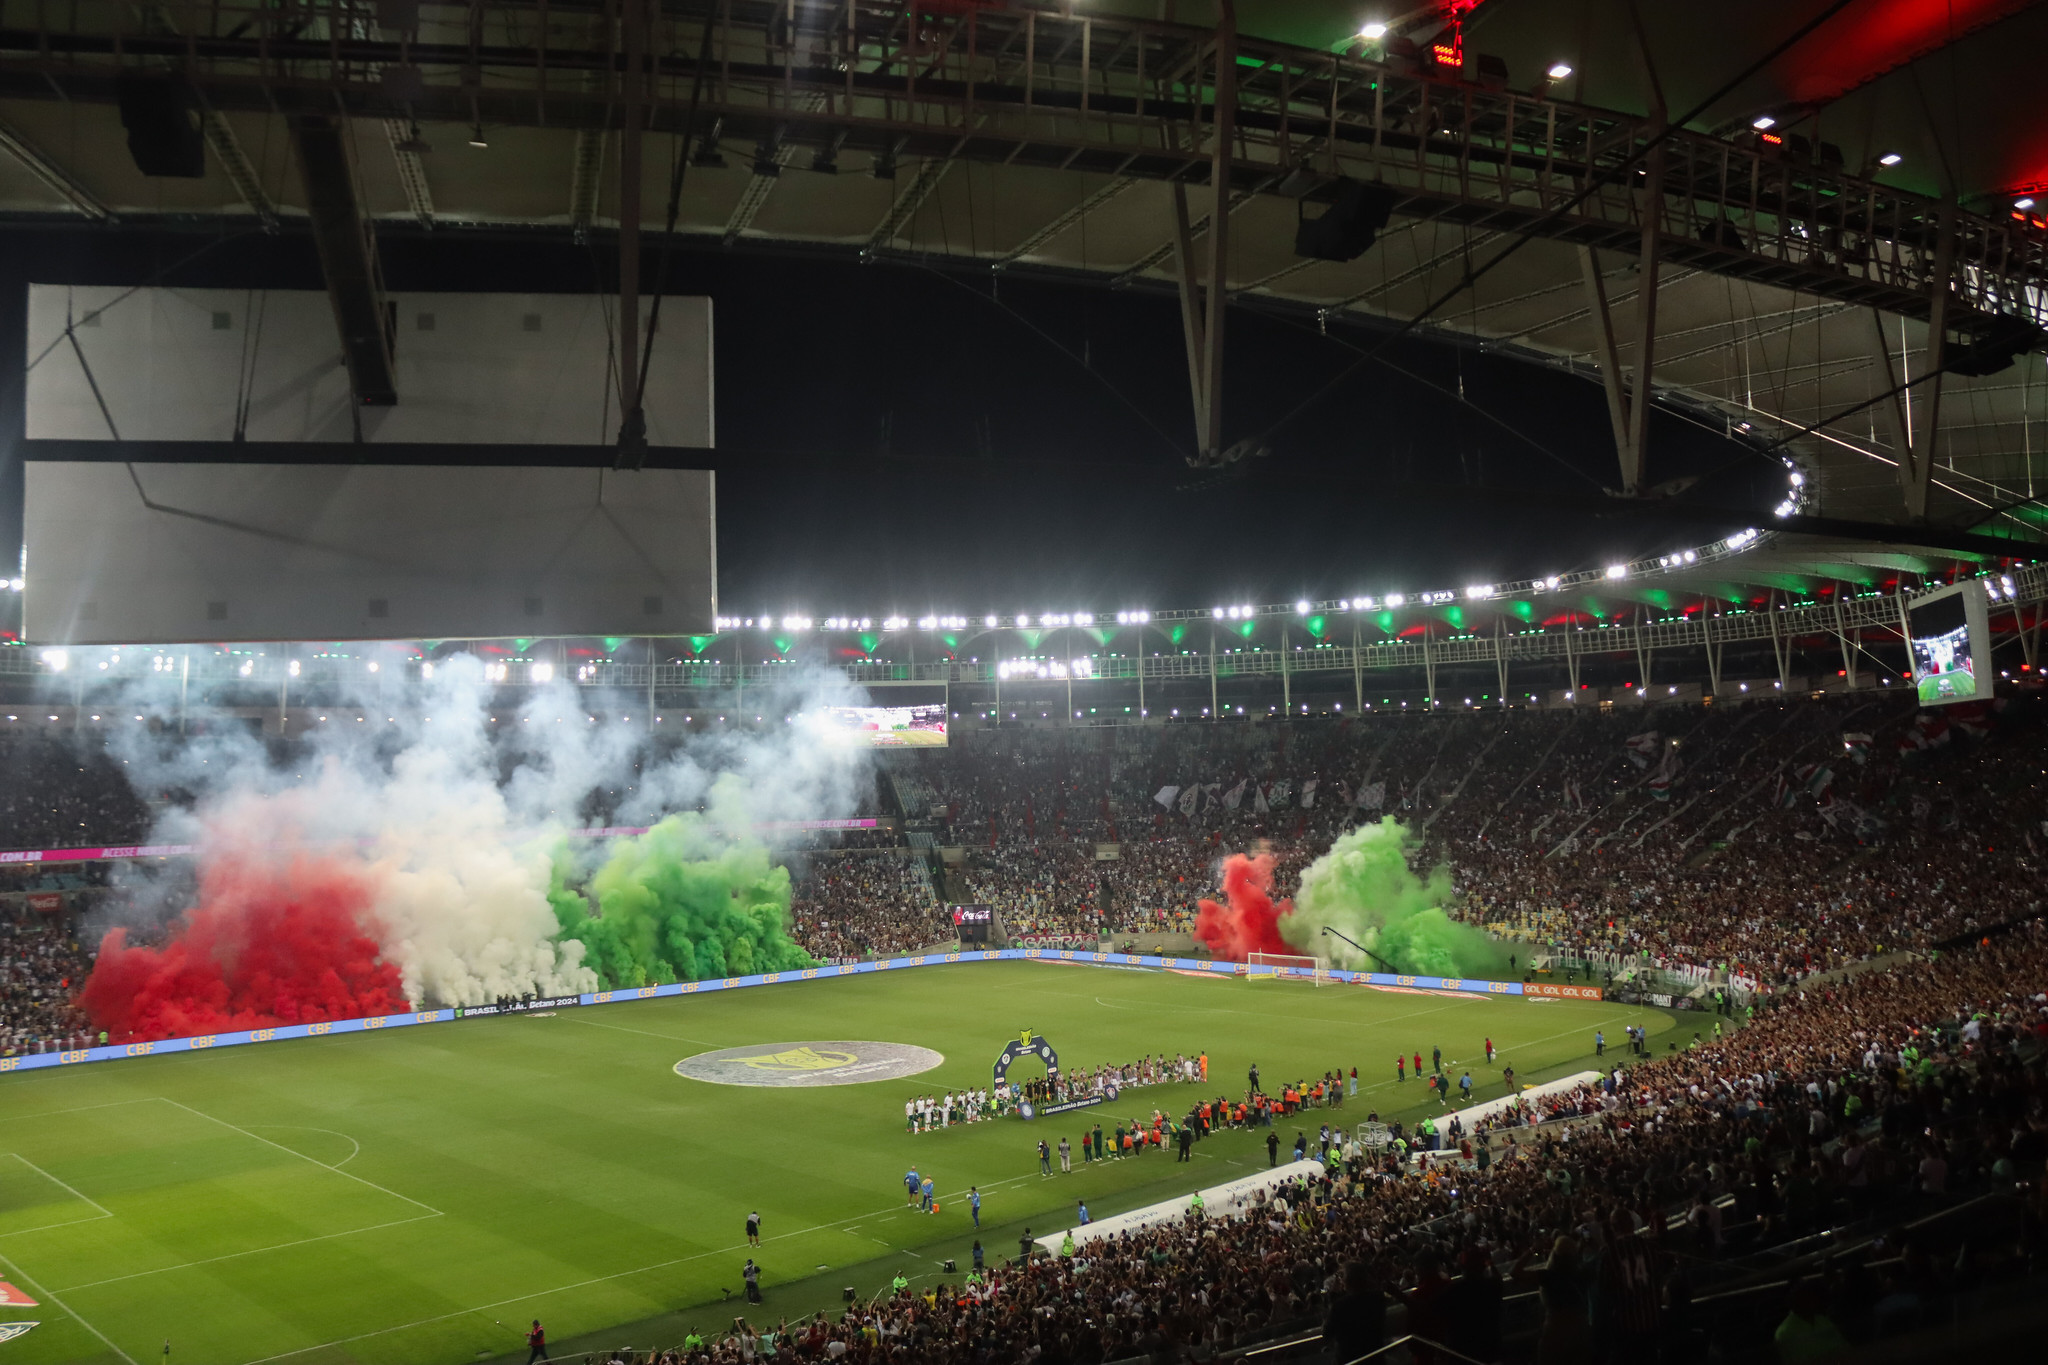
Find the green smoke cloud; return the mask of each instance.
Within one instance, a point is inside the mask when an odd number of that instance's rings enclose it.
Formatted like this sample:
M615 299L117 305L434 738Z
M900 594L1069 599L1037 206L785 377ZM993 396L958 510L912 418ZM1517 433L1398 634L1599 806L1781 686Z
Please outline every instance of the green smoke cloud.
M771 863L766 848L753 841L736 842L701 816L693 813L666 817L641 836L619 840L581 892L568 886L567 858L557 855L549 895L565 938L585 944L584 964L596 970L603 988L612 989L803 968L816 964L789 935L791 889L788 869Z
M1409 866L1408 855L1414 843L1408 830L1391 815L1374 824L1365 824L1339 837L1329 851L1304 870L1292 913L1280 920L1281 935L1304 952L1328 956L1341 967L1368 970L1385 970L1340 940L1320 934L1325 925L1365 946L1405 974L1463 977L1483 972L1492 955L1483 932L1450 919L1441 907L1452 899L1448 870L1437 866L1424 880Z

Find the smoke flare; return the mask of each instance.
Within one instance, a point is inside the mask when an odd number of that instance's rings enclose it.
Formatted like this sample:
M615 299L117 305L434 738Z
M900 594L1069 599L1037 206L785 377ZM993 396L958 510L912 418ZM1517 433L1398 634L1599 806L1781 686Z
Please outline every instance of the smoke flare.
M1282 938L1279 920L1292 910L1288 902L1274 903L1270 894L1275 861L1273 855L1262 852L1254 855L1234 854L1224 859L1222 879L1223 903L1205 898L1199 902L1194 935L1220 960L1243 962L1251 952L1286 954L1295 950Z
M641 836L620 840L587 885L598 911L593 916L588 898L568 888L559 870L550 893L565 939L579 944L606 989L804 968L814 962L789 935L791 888L788 869L770 863L766 848L754 841L734 842L703 817L691 814L665 818Z
M1473 927L1452 921L1441 907L1453 897L1447 869L1437 866L1425 879L1417 876L1407 861L1413 842L1408 830L1391 815L1345 833L1302 873L1301 886L1281 930L1302 952L1319 943L1339 966L1380 970L1379 965L1337 938L1320 934L1324 925L1344 934L1393 965L1396 971L1421 975L1461 976L1483 971L1491 955L1483 934Z
M374 913L375 879L362 868L329 858L300 855L279 865L232 854L211 859L202 870L197 903L178 924L175 935L163 949L127 946L125 928L108 931L79 1001L94 1023L119 1043L403 1012L409 1008L398 968L382 959Z

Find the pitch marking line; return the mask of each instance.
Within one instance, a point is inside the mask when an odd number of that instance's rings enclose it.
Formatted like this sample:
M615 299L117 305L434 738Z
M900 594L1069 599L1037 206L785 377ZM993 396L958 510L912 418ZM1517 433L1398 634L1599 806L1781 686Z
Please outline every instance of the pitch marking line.
M8 1267L15 1278L37 1289L129 1365L137 1365L136 1361L96 1327L70 1307L60 1298L58 1292L50 1289L28 1275L16 1263L0 1255L0 1264Z
M307 1158L336 1171L360 1154L360 1143L352 1137L338 1131L304 1125L290 1125L258 1124L256 1128L276 1130L311 1131L338 1137L351 1143L352 1150L350 1155L335 1163L316 1162L314 1158Z
M17 1153L6 1153L40 1176L63 1189L73 1197L93 1207L97 1212L94 1216L55 1223L34 1228L20 1229L0 1234L0 1236L12 1236L69 1226L115 1217L111 1212L67 1183Z
M71 1108L41 1111L32 1113L21 1113L0 1115L0 1122L23 1121L114 1107L154 1102L157 1097L142 1097L140 1098Z
M431 1216L445 1216L444 1212L422 1202L366 1179L321 1162L242 1127L198 1110L168 1097L158 1096L161 1101L231 1130L304 1161L424 1210Z
M575 1016L564 1016L573 1022L606 1029L637 1034L662 1039L668 1041L681 1042L711 1048L721 1048L725 1045L702 1040L603 1023L596 1020L582 1018Z
M749 1249L744 1243L693 1254L512 1297L403 1324L387 1327L250 1361L245 1365L262 1365L467 1316L487 1314L491 1310L517 1303L527 1303L546 1297L714 1257L732 1255ZM830 1223L820 1224L764 1238L764 1244L824 1231L848 1231L863 1221L901 1211L893 1208ZM995 1189L1034 1178L1021 1176L990 1183L984 1190ZM955 1191L942 1194L941 1199L964 1197L964 1192Z
M445 1215L433 1213L392 1221L371 1226L305 1238L285 1243L226 1254L165 1267L66 1286L61 1292L70 1293L162 1274L166 1274L254 1255L260 1255L339 1238L353 1236L418 1222Z

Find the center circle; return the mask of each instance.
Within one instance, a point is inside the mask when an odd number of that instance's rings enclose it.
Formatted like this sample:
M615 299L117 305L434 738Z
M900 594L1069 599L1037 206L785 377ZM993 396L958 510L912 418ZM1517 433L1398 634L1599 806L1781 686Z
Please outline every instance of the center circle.
M941 1052L913 1045L872 1041L812 1040L749 1045L700 1053L676 1062L674 1071L685 1078L717 1084L772 1087L806 1087L844 1085L903 1078L928 1071L945 1061Z

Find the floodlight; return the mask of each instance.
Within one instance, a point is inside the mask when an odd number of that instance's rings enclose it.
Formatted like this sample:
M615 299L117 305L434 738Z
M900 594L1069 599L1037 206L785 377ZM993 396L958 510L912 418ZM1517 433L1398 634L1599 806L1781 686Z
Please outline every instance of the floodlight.
M1604 573L1609 580L1617 580L1627 577L1628 569L1625 564L1609 565Z
M1397 608L1403 606L1406 600L1404 594L1395 593L1387 595L1385 599L1385 605L1390 608Z
M1490 585L1476 585L1466 588L1466 595L1469 600L1481 600L1491 597L1495 589Z
M2013 203L2014 208L2020 210L2030 210L2035 207L2036 200L2030 196L2025 196L2016 199Z
M553 665L544 661L534 661L530 667L530 680L537 683L551 681L554 675Z
M69 661L68 650L53 648L44 650L41 655L42 662L53 672L62 672L68 669Z
M1000 619L994 615L989 615L984 618L984 624L986 628L992 629L997 628Z
M1767 130L1775 126L1777 122L1773 115L1763 114L1753 120L1751 126L1758 131Z
M1562 62L1557 62L1547 70L1546 75L1551 81L1560 81L1566 79L1572 75L1573 69L1569 64Z
M1902 163L1903 158L1902 154L1895 152L1888 152L1878 157L1878 165L1888 167Z
M1212 616L1216 618L1222 618L1225 614L1225 609L1219 606L1212 608Z
M1365 24L1361 29L1359 35L1363 39L1369 41L1379 41L1386 35L1388 26L1384 22L1374 21Z
M480 123L474 125L469 140L469 145L474 148L483 149L489 147L484 132Z
M1307 615L1311 609L1309 602L1304 600L1296 602L1295 607L1298 614Z

